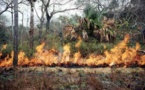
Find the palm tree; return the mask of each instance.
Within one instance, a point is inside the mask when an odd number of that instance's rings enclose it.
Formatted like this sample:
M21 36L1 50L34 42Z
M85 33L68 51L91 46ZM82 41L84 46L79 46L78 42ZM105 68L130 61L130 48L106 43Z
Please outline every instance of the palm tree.
M99 34L99 41L105 41L109 42L112 38L113 36L114 38L116 34L112 27L115 23L115 20L114 19L110 19L104 18L104 15L103 15L106 11L107 10L103 9L100 11L96 9L91 5L88 4L84 10L85 17L85 21L84 19L83 24L81 21L82 26L84 27L87 32L89 36L93 36L94 35L94 31L98 36Z

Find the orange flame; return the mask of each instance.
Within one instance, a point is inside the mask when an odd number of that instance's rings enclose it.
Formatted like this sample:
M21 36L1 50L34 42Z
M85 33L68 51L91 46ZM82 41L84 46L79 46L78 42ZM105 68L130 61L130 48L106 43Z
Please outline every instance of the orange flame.
M75 45L76 48L79 48L82 42L82 41L81 37L78 37L79 40Z
M70 61L70 51L71 53L69 44L66 44L63 48L64 51L63 54L62 58L61 63L66 63Z
M6 49L7 48L7 44L5 44L4 46L3 44L3 49Z
M117 65L129 66L135 64L141 65L145 65L145 55L139 55L137 51L140 50L140 46L138 42L134 48L132 48L127 46L127 45L129 41L129 35L126 35L124 39L125 40L123 40L113 48L109 51L105 51L104 54L105 55L100 55L90 54L88 58L85 58L81 57L81 54L79 50L71 57L71 52L69 44L64 45L63 49L63 53L61 54L56 50L54 48L50 50L46 50L44 49L45 43L43 43L40 45L36 47L36 51L37 51L31 59L27 58L24 52L22 51L19 52L18 59L18 65L21 66L30 66L45 65L50 66L54 64L58 65L61 64L69 64L67 63L77 64L81 66L81 65L94 66L106 65L110 66ZM13 51L11 54L11 58L8 54L7 56L4 60L0 60L0 67L7 67L12 65L13 59ZM79 40L76 44L75 47L79 49L80 46L82 41L80 37ZM2 52L0 52L0 57L2 56ZM6 49L6 46L3 46L4 49ZM104 48L106 48L105 45ZM58 57L62 56L61 57L61 58Z

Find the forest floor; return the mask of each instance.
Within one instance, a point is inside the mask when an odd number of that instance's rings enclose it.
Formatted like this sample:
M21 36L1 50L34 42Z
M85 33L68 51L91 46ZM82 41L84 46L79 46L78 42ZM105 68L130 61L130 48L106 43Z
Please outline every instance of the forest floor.
M95 68L83 67L75 68L55 67L46 67L40 66L38 67L19 67L15 70L9 67L10 68L0 68L0 90L145 90L145 68L136 67L132 68L128 68L122 67L118 68L112 67L103 67Z

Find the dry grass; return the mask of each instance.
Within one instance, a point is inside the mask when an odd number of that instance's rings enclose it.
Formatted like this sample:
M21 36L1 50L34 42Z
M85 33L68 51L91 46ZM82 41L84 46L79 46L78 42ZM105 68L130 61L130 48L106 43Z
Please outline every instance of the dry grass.
M32 67L30 68L19 68L14 74L14 70L10 69L5 70L1 71L0 76L0 90L144 90L145 88L145 73L144 69L138 68L113 68L115 69L107 68L63 68L57 67L53 68L45 67L47 68L39 67Z

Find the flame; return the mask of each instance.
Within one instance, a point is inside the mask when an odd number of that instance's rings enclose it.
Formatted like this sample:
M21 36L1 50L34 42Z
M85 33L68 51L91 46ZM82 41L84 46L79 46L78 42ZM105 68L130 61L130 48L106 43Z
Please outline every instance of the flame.
M7 67L12 65L13 56L13 52L11 52L12 57L11 58L8 54L5 59L0 61L0 67L5 67L3 66Z
M82 42L82 41L81 37L78 37L78 41L79 40L75 45L76 48L79 48Z
M105 53L106 59L106 64L110 65L111 66L117 64L124 64L126 66L130 63L132 63L135 59L137 55L137 50L141 49L140 48L140 46L137 42L136 47L137 48L131 48L127 46L128 41L129 43L129 37L130 39L129 35L126 35L123 41L122 41L112 49L109 51L111 52L105 51L104 55Z
M36 47L36 52L32 58L28 58L23 51L20 51L18 55L18 65L21 66L36 66L41 65L52 66L53 64L58 65L64 64L66 65L69 63L76 64L81 66L85 65L90 66L98 66L105 65L109 66L118 65L129 66L134 64L141 65L145 65L145 55L140 55L138 54L138 50L140 50L140 44L138 43L136 43L136 45L134 48L130 47L127 45L129 41L130 37L129 35L126 35L124 39L125 40L123 40L112 48L110 51L105 51L104 54L105 55L91 54L87 57L89 58L83 58L80 53L79 48L82 42L82 40L80 37L79 40L75 46L78 50L78 51L71 56L71 48L69 44L64 45L63 48L63 53L62 53L58 51L53 48L50 50L48 50L44 49L45 43L43 43L40 45ZM13 60L13 53L12 51L10 56L8 55L2 60L0 60L0 67L7 67L12 66ZM7 45L4 45L2 49L1 50L6 49ZM2 52L0 51L0 57L2 56ZM106 46L103 47L106 48Z
M63 48L64 51L63 54L62 58L61 63L66 63L70 61L70 51L71 53L69 44L66 44Z
M43 48L45 44L46 43L42 43L42 44L36 47L36 49L37 53L41 53Z
M79 61L81 64L80 59L81 61L81 55L80 51L79 51L75 53L74 56L74 63L77 64L78 63L79 65Z
M0 52L0 58L2 56L2 52Z
M23 66L27 65L29 63L29 59L26 57L24 52L22 51L20 51L18 57L18 65Z
M3 45L1 50L0 53L0 58L3 54L2 53L2 50L4 50L7 48L7 44L6 44L4 45Z
M3 48L1 49L6 49L7 48L7 44L3 45Z

